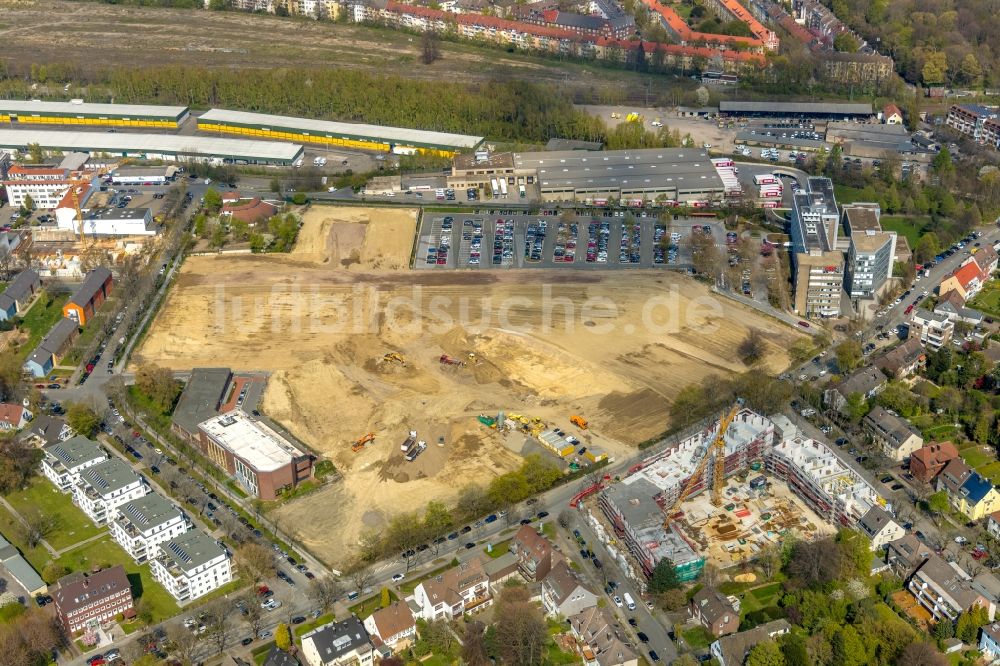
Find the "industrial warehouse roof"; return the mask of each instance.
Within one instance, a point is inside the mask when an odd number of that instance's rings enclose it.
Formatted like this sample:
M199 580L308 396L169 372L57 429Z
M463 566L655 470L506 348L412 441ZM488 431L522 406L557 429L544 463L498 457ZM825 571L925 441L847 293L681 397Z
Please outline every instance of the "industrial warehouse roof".
M664 148L611 151L567 151L514 153L515 168L535 170L543 188L552 188L562 184L579 188L609 186L625 189L668 185L681 189L722 189L723 185L720 177L707 153L698 149L669 149Z
M118 118L169 118L177 120L188 111L187 107L175 106L134 105L19 100L0 100L0 115L13 113L27 115L80 116Z
M116 133L87 131L75 132L27 129L21 130L0 129L0 148L25 150L29 144L38 143L43 149L88 152L169 154L178 156L211 157L237 159L249 159L293 162L302 152L302 145L285 142L160 134Z
M483 141L483 137L471 136L432 131L310 119L218 109L211 109L198 118L199 122L215 122L248 127L289 130L324 136L370 140L374 139L390 143L439 148L458 149L473 149Z
M871 104L855 103L789 103L767 102L729 101L720 101L720 112L729 113L805 114L844 115L872 115L874 112Z

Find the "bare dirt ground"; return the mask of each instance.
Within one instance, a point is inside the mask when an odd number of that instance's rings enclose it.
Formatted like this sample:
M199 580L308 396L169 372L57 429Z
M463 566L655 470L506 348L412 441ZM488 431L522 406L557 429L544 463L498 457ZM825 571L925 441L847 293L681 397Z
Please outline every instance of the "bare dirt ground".
M670 403L681 387L714 372L722 374L745 369L733 352L751 326L768 332L767 364L775 371L787 365L786 351L797 334L728 301L713 299L702 285L664 271L571 272L567 271L413 272L406 269L414 234L415 216L408 211L315 207L307 214L298 247L291 255L198 256L189 258L135 360L179 368L227 365L235 369L272 371L262 408L313 448L333 459L345 481L276 509L277 516L318 555L336 564L346 559L364 528L376 528L393 512L418 509L430 499L450 500L467 483L482 483L519 465L521 457L475 420L477 415L516 412L570 429L569 414L584 414L592 426L581 438L619 456L667 428ZM429 447L413 464L403 461L399 446L411 428ZM353 454L349 444L368 431L376 432L376 444ZM468 362L464 367L441 365L437 359L443 353ZM390 351L403 355L405 364L382 359Z
M460 81L528 78L565 82L565 71L585 73L586 81L632 79L630 74L595 67L562 63L502 51L442 42L440 60L430 65L419 64L421 38L390 30L300 18L282 18L236 11L221 12L112 5L100 2L67 2L60 0L0 0L0 40L6 45L0 60L19 65L69 63L84 70L116 65L137 66L183 64L211 67L267 68L280 67L347 67L397 73L406 77Z

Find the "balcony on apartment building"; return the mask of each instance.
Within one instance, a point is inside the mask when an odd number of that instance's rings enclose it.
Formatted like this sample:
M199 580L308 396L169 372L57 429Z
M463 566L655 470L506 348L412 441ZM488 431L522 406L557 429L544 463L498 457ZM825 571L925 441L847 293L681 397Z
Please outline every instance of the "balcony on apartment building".
M484 591L484 592L466 601L464 605L464 612L474 612L479 608L488 603L491 599L488 591Z
M935 594L933 590L928 588L927 582L919 582L917 578L913 578L910 582L909 589L919 603L937 617L946 617L950 620L954 621L961 612L954 609L941 597Z

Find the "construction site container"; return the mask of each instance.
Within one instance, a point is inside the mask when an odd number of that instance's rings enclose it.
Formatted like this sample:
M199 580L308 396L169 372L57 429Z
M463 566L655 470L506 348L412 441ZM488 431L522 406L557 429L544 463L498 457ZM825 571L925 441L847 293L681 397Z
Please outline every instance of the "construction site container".
M585 457L593 463L600 462L607 459L607 454L599 448L591 447L585 452Z

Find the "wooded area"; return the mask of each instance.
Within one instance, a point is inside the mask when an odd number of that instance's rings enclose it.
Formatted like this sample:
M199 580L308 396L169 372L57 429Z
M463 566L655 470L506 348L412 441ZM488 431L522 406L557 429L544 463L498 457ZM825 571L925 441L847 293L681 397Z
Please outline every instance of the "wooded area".
M980 86L995 87L1000 85L1000 41L996 38L1000 30L1000 11L995 0L903 0L893 3L883 0L832 0L827 3L838 17L846 22L874 45L882 44L880 50L886 51L895 59L898 72L909 82L928 85Z

